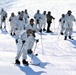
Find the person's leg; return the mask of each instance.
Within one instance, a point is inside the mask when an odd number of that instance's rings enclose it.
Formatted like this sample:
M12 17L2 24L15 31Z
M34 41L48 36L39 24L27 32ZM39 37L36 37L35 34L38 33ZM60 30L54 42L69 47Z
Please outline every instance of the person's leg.
M26 61L27 57L27 48L24 44L23 50L22 59L22 63L25 65L29 65L28 61Z
M46 31L45 26L46 28L46 21L44 19L43 26L43 31Z
M33 52L32 49L34 44L35 43L31 41L29 45L29 47L27 53L30 54Z
M17 54L15 58L15 62L16 64L20 64L20 61L19 60L21 56L22 52L22 44L21 40L17 40L16 44L17 46Z
M64 25L61 25L61 29L60 34L63 35L63 29L64 31L63 26Z
M68 29L66 28L64 33L65 37L64 35L64 40L68 39L67 38L68 33Z
M70 28L69 31L69 39L72 39L71 34L72 36L72 28Z
M2 29L2 25L3 23L1 19L0 29Z
M50 32L50 24L52 24L48 22L47 25L48 23L47 28L47 32Z

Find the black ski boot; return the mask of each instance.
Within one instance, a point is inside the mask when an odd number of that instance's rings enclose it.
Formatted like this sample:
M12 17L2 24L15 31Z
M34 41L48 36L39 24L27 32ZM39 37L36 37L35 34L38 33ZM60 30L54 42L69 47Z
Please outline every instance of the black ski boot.
M4 29L6 29L6 26L4 26Z
M40 29L39 32L42 32L42 29Z
M43 27L43 31L46 31L45 27L44 29Z
M63 35L63 32L59 33L62 35Z
M9 34L12 36L12 33Z
M73 40L70 35L69 38L69 39Z
M15 36L15 33L13 33L12 36Z
M15 64L20 64L20 62L17 58L15 61Z
M67 40L67 36L65 36L64 40Z
M27 52L28 54L32 54L33 52L30 48Z
M29 65L28 60L27 62L24 58L22 62L22 63L27 66Z
M15 32L14 31L13 36L15 36Z
M50 30L47 30L47 33L54 33Z

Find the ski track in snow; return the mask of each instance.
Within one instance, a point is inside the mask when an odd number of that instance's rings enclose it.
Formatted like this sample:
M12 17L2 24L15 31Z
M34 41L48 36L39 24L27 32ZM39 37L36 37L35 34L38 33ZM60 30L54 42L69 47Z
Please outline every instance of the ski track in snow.
M14 38L10 36L9 32L10 30L10 26L8 21L7 19L7 25L8 25L7 27L8 33L3 32L3 34L0 30L0 74L3 75L76 75L76 64L75 66L76 62L76 28L75 24L74 27L73 36L74 40L69 40L69 39L65 41L64 38L65 37L61 35L59 36L57 28L59 24L58 25L58 20L61 16L61 14L66 13L68 9L72 9L74 16L76 16L76 12L75 8L76 6L76 2L71 1L73 2L67 0L66 2L64 1L58 1L57 3L57 0L56 1L52 1L48 0L49 1L40 0L36 1L38 0L15 0L17 1L13 0L4 0L6 1L0 0L0 8L5 8L5 9L8 13L8 18L9 20L9 15L10 17L11 12L15 12L16 15L19 10L29 9L28 10L30 17L34 17L33 16L38 8L39 9L40 9L42 13L45 10L50 10L52 11L52 15L54 15L56 19L55 22L55 30L54 27L54 23L52 24L52 28L51 28L54 33L47 33L43 32L42 35L42 40L41 38L41 34L39 33L37 33L37 38L39 38L39 44L38 42L37 47L35 53L38 53L38 56L34 56L33 61L35 63L40 63L40 66L32 66L34 65L25 66L21 63L20 67L19 65L17 66L12 63L14 63L17 49ZM31 55L28 55L27 59L29 62L30 64L31 59ZM22 60L20 57L20 61L23 61ZM43 46L43 51L42 48L42 44ZM50 8L48 7L49 5L50 7ZM45 9L44 7L45 5Z

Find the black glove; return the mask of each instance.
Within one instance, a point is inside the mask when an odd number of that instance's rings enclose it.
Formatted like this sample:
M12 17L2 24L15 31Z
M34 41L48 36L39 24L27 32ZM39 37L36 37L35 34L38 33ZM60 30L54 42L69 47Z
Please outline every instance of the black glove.
M36 18L35 16L34 18Z
M42 29L40 29L39 32L42 32Z
M39 42L39 38L38 40L37 38L36 43Z
M15 28L15 30L18 30L18 28Z
M38 18L41 19L41 17Z
M14 40L17 42L15 43L18 43L18 39Z
M55 18L52 19L55 20Z
M7 14L5 14L6 19L7 18Z
M34 33L32 33L33 37L36 37Z
M11 19L8 20L11 21Z
M61 19L58 21L61 22Z
M22 43L23 45L25 42L25 40L23 40Z
M24 26L24 31L26 29Z
M62 22L65 23L65 21Z

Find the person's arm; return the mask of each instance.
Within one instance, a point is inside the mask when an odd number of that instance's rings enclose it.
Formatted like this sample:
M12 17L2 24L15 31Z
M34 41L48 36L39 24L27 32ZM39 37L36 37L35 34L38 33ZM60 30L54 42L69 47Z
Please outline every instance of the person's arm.
M52 15L52 19L54 20L55 19Z

